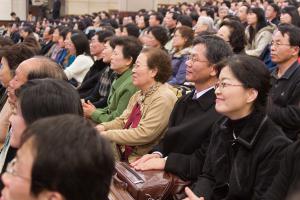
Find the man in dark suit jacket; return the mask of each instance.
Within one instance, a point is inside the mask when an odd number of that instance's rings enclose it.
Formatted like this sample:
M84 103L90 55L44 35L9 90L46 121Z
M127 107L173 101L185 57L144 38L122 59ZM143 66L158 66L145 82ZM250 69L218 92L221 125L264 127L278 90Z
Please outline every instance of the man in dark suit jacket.
M195 82L195 90L178 100L174 108L171 115L168 129L164 137L159 144L153 149L151 153L144 156L132 164L138 170L163 169L168 172L175 174L184 179L191 180L196 180L198 174L202 169L211 135L211 129L213 125L221 116L215 111L215 101L214 86L217 81L215 68L215 64L224 58L232 54L231 49L225 41L215 36L203 36L195 38L190 57L186 63L187 67L186 72L186 79L191 82Z
M53 40L52 40L53 38L54 28L49 26L48 28L47 26L43 34L43 41L41 49L41 54L44 55L48 53L51 48L54 44Z

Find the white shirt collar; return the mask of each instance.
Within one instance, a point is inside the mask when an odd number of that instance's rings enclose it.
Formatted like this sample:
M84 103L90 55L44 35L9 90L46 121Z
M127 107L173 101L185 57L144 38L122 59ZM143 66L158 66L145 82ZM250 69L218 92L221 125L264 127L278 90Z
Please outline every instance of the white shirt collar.
M204 90L198 92L196 89L195 92L194 97L196 93L196 97L197 99L205 94L205 93L214 88L214 86L213 86L211 87L210 87Z

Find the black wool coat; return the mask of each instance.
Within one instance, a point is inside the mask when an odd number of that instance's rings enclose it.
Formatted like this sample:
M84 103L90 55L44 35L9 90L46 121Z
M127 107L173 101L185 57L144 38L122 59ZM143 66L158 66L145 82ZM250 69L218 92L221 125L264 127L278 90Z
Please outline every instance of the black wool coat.
M81 85L78 89L78 91L80 95L81 98L85 98L89 96L92 92L93 90L96 86L99 78L102 72L104 71L107 64L103 62L102 58L101 60L96 60L90 69L85 76Z
M197 99L193 99L194 91L182 97L175 105L170 117L168 129L164 137L159 144L152 151L158 151L164 155L162 156L168 156L165 167L165 171L170 172L184 179L195 180L198 174L201 170L205 159L206 153L211 137L211 129L216 121L222 116L215 111L215 97L214 90L213 88ZM195 153L197 149L201 149L200 150Z
M228 118L223 118L215 125L204 166L202 172L193 188L193 190L197 196L202 196L207 200L219 200L223 199L238 200L252 200L261 199L262 195L266 192L278 170L283 151L291 142L274 122L262 113L257 112L252 114L236 139L233 138L233 133L227 126Z

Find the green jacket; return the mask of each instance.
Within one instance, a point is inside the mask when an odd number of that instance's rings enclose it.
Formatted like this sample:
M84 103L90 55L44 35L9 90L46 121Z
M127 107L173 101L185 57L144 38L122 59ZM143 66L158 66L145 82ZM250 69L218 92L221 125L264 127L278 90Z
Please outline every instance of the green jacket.
M97 109L93 112L91 117L93 121L98 122L96 123L106 122L110 121L121 115L126 108L131 97L137 90L137 88L132 84L132 80L131 76L132 72L131 69L129 69L126 71L118 78L113 82L111 87L110 92L107 103L108 105L107 107L99 109Z

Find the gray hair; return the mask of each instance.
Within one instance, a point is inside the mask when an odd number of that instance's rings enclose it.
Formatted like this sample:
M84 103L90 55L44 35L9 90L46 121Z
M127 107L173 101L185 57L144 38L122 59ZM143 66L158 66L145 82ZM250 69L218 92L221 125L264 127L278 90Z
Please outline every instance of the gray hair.
M214 22L212 18L207 16L200 16L198 19L196 26L200 25L198 24L203 24L208 26L208 27L207 31L210 32L214 32L215 30L214 26Z

